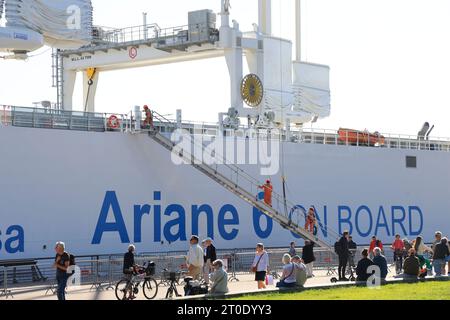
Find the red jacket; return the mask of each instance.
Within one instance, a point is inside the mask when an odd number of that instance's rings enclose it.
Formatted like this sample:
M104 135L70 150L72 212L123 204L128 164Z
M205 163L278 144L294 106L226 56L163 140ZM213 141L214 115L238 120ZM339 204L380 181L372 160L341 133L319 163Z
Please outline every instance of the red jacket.
M375 248L376 247L381 248L379 249L383 250L383 245L381 241L379 240L375 240L377 241L372 240L369 248L369 253L372 253Z

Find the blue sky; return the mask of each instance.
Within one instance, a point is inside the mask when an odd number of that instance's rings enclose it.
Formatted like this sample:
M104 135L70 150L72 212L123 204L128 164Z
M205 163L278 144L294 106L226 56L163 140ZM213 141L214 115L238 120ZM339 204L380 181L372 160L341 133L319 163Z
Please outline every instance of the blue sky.
M332 129L346 127L391 133L401 133L415 135L425 120L437 125L433 136L450 137L449 115L450 103L449 91L450 58L450 0L303 0L303 57L307 61L331 65L332 113L331 118L317 122L313 127ZM135 105L148 104L162 113L173 114L177 108L183 109L185 120L216 121L218 112L226 111L229 106L229 94L228 75L224 59L213 59L204 61L128 70L105 73L101 75L97 97L97 110L127 113ZM124 27L142 24L142 12L148 12L148 22L157 22L162 28L187 24L187 11L208 8L220 11L220 0L164 0L93 0L95 24L116 27ZM30 106L33 101L55 100L55 91L51 87L51 55L43 48L36 53L44 53L25 62L17 61L0 61L0 104L6 104ZM294 31L293 0L273 0L273 27L275 35L293 39ZM232 1L232 19L239 21L242 30L252 30L252 22L257 22L257 0ZM81 110L81 82L79 82L77 100Z

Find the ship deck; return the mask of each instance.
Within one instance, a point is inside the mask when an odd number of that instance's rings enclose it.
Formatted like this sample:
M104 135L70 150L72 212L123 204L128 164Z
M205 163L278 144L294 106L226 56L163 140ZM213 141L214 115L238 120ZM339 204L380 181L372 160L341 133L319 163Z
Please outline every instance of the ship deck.
M364 139L353 141L349 136L345 137L340 136L338 130L296 128L288 132L265 128L251 129L247 126L230 129L220 127L217 123L189 121L176 122L175 119L166 121L154 121L154 127L163 134L170 134L177 129L185 130L193 134L198 134L208 136L216 136L221 131L224 135L244 138L264 136L270 131L272 138L279 139L284 142L306 144L328 145L379 148L450 152L450 138L432 137L421 139L417 136L401 134L390 134L380 133L384 138L384 143L377 143L371 146ZM127 133L135 133L135 119L132 113L124 114L100 113L91 113L76 111L66 111L50 109L21 107L0 105L0 125L29 128L67 130L94 132ZM119 127L114 129L108 125L108 119L112 116L116 116L119 120Z

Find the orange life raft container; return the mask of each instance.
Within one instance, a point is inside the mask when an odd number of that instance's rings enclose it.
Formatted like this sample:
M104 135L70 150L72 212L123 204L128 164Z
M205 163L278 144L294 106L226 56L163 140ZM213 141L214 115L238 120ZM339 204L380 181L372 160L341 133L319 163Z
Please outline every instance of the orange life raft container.
M385 137L377 132L373 133L366 131L360 131L352 129L344 129L342 128L338 130L339 141L343 142L347 144L356 145L369 145L367 146L384 145L385 143Z

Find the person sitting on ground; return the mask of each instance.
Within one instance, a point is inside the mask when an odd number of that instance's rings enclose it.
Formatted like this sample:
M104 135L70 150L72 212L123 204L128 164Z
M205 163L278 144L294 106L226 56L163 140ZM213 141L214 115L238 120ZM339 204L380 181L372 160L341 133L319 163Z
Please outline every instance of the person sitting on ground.
M226 271L224 270L223 265L223 261L219 259L220 260L215 260L212 264L213 267L215 271L214 272L211 276L211 279L212 285L210 289L210 293L213 294L224 294L229 292L228 285L228 275Z
M373 253L374 255L373 263L380 268L381 275L380 273L381 280L385 280L387 276L388 272L388 267L386 258L383 256L380 248L375 248Z
M377 247L381 249L383 252L383 245L381 241L382 240L376 239L378 238L374 235L370 244L369 251L371 258L373 255L373 250Z
M408 257L405 259L403 267L404 272L403 274L403 278L406 279L413 279L417 280L418 277L420 273L420 264L419 259L416 255L416 252L414 248L411 248L408 253Z
M430 260L425 257L425 253L429 252L427 253L433 254L433 250L425 244L422 237L418 236L413 242L413 248L415 249L416 255L419 259L419 261L422 268L425 264L427 270L431 270L432 268Z
M291 288L296 286L295 264L291 261L291 256L288 254L284 254L282 261L284 265L281 280L275 285L279 288Z
M296 286L301 287L303 287L307 280L307 269L301 258L297 255L293 256L291 261L295 264L296 272L295 270L296 282Z
M447 238L442 238L439 244L438 242L434 247L433 262L433 267L435 272L435 276L438 277L442 276L444 274L445 276L445 265L447 257L450 255L449 249L447 244L448 242Z
M410 249L413 248L412 243L406 238L403 239L404 247L404 253L403 257L405 258L408 257Z
M369 267L374 265L373 261L368 258L369 254L368 250L366 249L365 249L361 251L362 259L358 262L356 270L357 277L356 281L358 282L362 282L366 283L368 279L372 274L368 274L368 269Z

